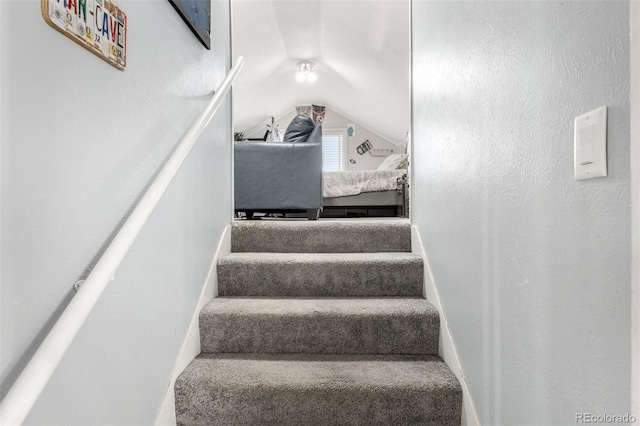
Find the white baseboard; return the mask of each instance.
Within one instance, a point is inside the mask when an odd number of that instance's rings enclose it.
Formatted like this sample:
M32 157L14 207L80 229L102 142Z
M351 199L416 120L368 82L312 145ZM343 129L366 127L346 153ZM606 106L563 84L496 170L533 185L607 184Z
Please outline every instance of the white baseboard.
M425 251L419 231L416 226L412 226L412 252L422 257L424 261L425 275L424 286L425 296L429 302L437 308L440 314L440 334L439 353L442 358L459 380L461 384L463 392L462 421L460 425L467 426L480 426L479 417L471 396L457 353L446 316L445 312L442 307L440 301L439 293L433 277L427 255Z
M186 336L184 340L173 370L171 381L167 389L164 400L160 408L154 425L165 426L176 426L174 391L173 393L175 381L178 376L186 367L200 352L199 313L202 307L212 299L217 296L218 291L217 286L217 263L218 257L231 253L231 227L227 226L224 230L217 249L212 260L207 278L202 290L196 311L194 313Z
M630 96L631 115L630 123L631 193L631 251L632 255L631 268L631 310L632 314L631 335L631 414L640 418L640 82L640 4L636 1L631 1L629 6L631 35L630 40L631 63Z

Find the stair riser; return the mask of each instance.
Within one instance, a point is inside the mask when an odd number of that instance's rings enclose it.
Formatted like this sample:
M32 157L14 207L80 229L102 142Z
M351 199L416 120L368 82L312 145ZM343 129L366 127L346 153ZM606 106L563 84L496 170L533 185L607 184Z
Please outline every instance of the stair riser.
M310 225L304 224L296 224L292 226L284 226L254 225L250 223L234 224L232 231L232 252L314 253L355 253L378 252L411 252L411 229L409 224L363 224L347 225L338 222L334 224L323 223Z
M423 264L420 258L398 260L351 262L338 260L323 262L253 262L221 259L218 265L218 287L220 296L296 297L373 297L396 296L423 296Z
M380 315L372 314L350 315L330 315L320 312L311 312L306 315L253 315L223 314L213 311L200 318L201 347L202 353L271 353L366 354L438 354L439 317L430 312L398 315Z
M394 388L356 389L350 392L327 388L285 389L275 387L249 388L201 388L196 391L189 388L183 389L176 384L176 407L188 407L188 409L178 409L177 424L182 426L275 425L285 426L314 425L324 426L335 425L428 425L439 426L460 425L461 392L452 391L448 389L420 390L399 390Z

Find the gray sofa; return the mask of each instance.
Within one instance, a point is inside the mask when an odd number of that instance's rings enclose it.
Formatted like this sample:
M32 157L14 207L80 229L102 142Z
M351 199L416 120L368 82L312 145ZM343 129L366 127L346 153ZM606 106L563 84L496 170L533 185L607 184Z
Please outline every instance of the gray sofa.
M295 211L306 211L310 220L318 219L322 206L322 126L316 126L305 142L260 142L240 141L234 142L234 170L235 208L236 212L245 212L248 218L253 217L254 212L270 213L275 212L283 213Z

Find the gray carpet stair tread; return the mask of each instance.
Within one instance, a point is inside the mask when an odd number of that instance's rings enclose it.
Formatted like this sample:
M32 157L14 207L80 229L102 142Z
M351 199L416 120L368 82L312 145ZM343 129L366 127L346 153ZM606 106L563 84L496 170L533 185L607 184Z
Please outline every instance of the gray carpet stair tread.
M269 298L239 298L221 297L213 300L202 309L200 316L201 350L205 353L241 352L278 353L366 353L389 354L438 354L439 318L437 310L423 298L363 298L343 299L329 298L291 299Z
M408 220L400 220L308 221L282 221L272 220L250 221L233 221L231 238L232 252L241 252L340 253L379 252L411 252L411 226Z
M458 380L438 356L440 323L438 311L423 297L424 265L421 258L411 253L411 226L408 220L275 220L233 221L231 233L232 253L217 260L218 295L200 311L201 354L184 370L175 383L176 420L178 425L297 425L427 425L438 426L461 425L462 392Z
M204 354L195 359L178 378L175 388L177 420L179 425L405 425L459 425L462 393L458 380L438 356L327 355Z
M368 297L391 296L423 296L423 262L421 257L410 253L393 252L391 253L234 253L220 258L218 262L218 287L220 296L307 297Z

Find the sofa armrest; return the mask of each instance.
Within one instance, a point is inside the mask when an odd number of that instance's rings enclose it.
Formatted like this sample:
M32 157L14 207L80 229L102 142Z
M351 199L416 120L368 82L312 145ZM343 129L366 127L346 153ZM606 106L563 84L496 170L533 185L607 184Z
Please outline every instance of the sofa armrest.
M316 136L312 140L312 134L307 142L288 143L284 142L234 142L234 166L235 210L294 210L317 209L322 208L322 142L320 129L320 141Z

